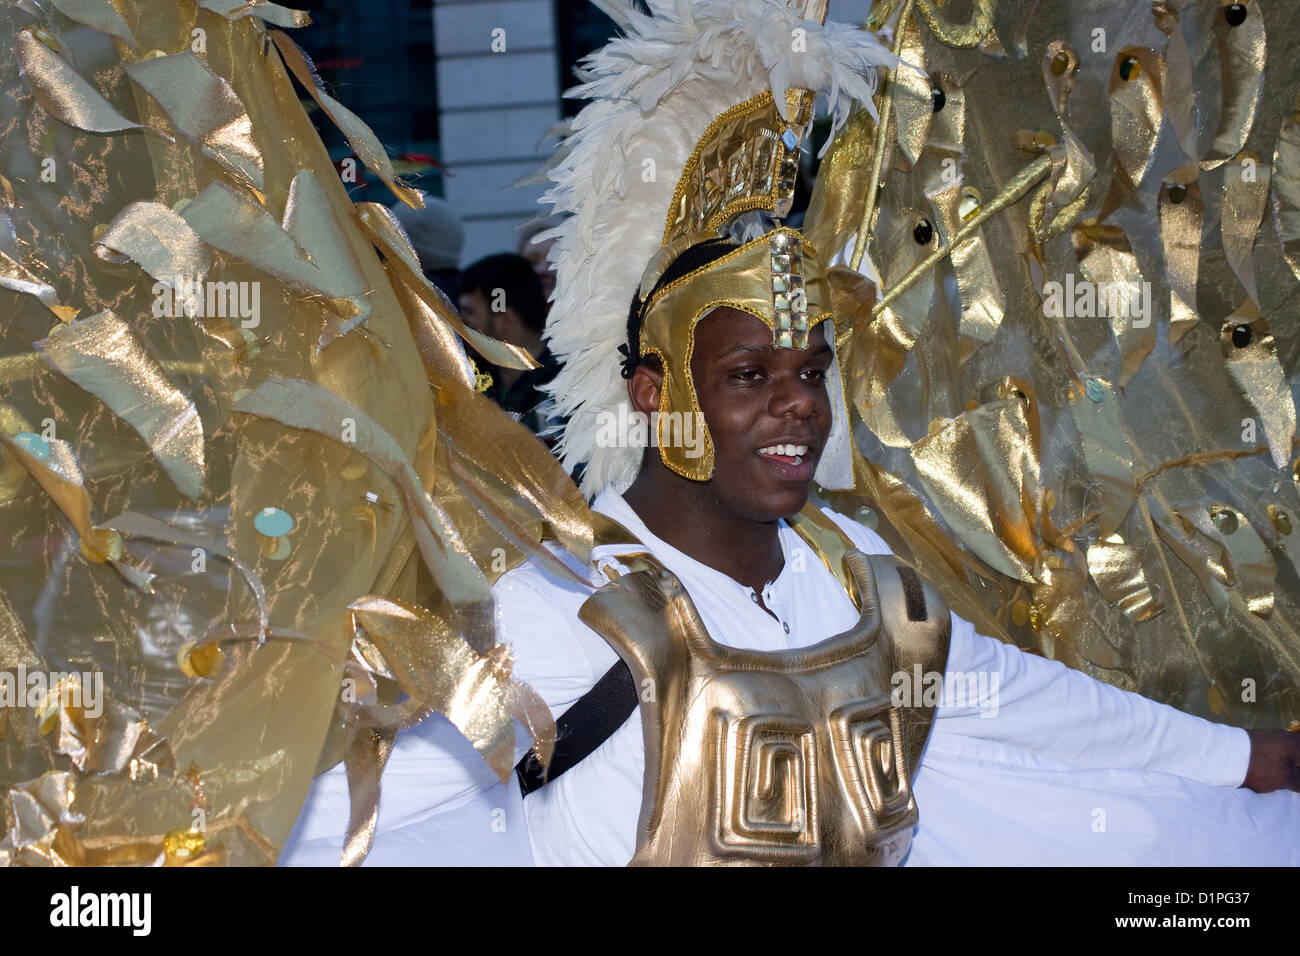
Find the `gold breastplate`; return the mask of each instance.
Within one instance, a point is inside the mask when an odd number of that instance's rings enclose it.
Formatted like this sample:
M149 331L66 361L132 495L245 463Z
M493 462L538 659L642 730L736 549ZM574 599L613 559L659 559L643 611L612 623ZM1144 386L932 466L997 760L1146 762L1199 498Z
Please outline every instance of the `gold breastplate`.
M893 865L905 856L918 813L910 785L933 718L932 708L891 706L894 673L912 674L914 665L941 672L946 659L950 621L946 607L913 571L890 558L868 557L854 550L821 513L807 509L793 525L844 583L862 612L854 627L814 645L792 651L756 652L721 646L710 638L688 594L674 575L643 555L643 567L598 590L584 605L579 616L610 642L629 665L640 693L647 767L634 864L689 865L738 864Z

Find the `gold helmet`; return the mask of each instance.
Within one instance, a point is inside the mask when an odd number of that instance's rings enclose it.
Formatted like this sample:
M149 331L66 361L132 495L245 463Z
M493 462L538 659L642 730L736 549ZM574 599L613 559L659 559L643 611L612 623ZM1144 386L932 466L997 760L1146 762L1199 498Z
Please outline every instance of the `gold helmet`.
M630 416L616 353L623 350L630 364L656 354L665 372L655 439L666 467L691 479L708 480L713 470L713 445L704 426L703 450L672 439L665 429L689 416L704 425L689 369L695 328L714 308L729 307L754 315L771 328L775 347L806 348L810 329L833 318L826 272L830 250L816 250L798 230L783 224L794 198L799 156L818 92L825 94L837 126L856 102L874 113L875 67L896 61L870 32L824 21L825 4L793 5L781 0L657 0L648 16L629 10L615 10L625 35L585 59L577 94L589 99L547 174L553 183L543 200L572 215L550 233L558 280L545 335L565 367L549 387L567 423L558 448L567 468L586 463L582 491L593 496L611 481L635 478L642 454L636 443L609 441L608 419ZM851 438L838 363L832 363L828 379L834 421L814 479L828 489L852 488ZM689 248L730 236L735 247L667 283L660 280Z

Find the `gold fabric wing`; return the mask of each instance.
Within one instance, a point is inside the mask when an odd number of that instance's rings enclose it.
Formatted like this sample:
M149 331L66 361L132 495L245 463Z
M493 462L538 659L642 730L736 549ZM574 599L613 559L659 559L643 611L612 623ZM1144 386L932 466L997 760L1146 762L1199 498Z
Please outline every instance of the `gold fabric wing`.
M818 244L851 250L850 263L880 278L878 292L846 270L836 279L837 313L854 321L839 337L862 462L857 493L830 497L909 549L952 606L987 632L1190 712L1244 726L1284 726L1300 714L1300 588L1294 563L1293 517L1300 508L1295 408L1300 272L1295 266L1300 74L1289 54L1300 36L1291 8L1275 0L1135 3L1088 0L1065 4L973 1L969 21L956 23L938 0L888 0L873 5L870 27L893 24L896 51L926 75L904 65L880 91L881 127L858 113L825 159L804 230Z
M10 695L0 713L0 863L273 863L317 771L345 758L355 801L345 859L361 860L373 833L379 776L396 730L441 709L505 777L517 718L546 758L555 733L548 709L510 675L510 657L494 640L489 582L554 537L581 557L591 545L590 515L581 496L541 443L475 391L452 310L430 304L390 235L377 251L367 212L354 207L299 102L296 75L403 200L420 200L396 179L372 132L318 88L296 46L262 22L301 26L307 18L277 5L177 4L60 1L38 18L16 3L0 11L3 205L0 217L0 657L0 690Z

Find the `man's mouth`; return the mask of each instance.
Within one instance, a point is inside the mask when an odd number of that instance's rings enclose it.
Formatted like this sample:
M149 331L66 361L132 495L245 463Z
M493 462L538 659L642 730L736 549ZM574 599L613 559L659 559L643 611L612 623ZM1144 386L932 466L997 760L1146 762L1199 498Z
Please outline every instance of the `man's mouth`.
M765 457L781 461L788 464L798 465L803 463L804 456L808 454L809 445L787 443L770 445L759 449L758 453Z

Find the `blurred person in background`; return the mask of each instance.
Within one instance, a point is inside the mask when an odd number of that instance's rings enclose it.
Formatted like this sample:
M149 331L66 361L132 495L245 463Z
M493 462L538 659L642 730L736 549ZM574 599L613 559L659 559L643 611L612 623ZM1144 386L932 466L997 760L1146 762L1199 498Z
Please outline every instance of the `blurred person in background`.
M547 397L539 388L557 375L560 366L542 339L547 309L541 281L530 262L521 255L503 253L486 257L470 265L462 275L459 307L466 322L496 338L527 350L539 364L538 368L526 371L496 367L491 368L493 383L489 393L503 408L549 444L548 432L552 424L543 401Z
M552 229L560 223L564 217L548 216L529 221L520 227L521 236L517 251L529 262L541 281L544 299L548 304L555 286L555 274L554 267L548 260L548 254L555 240L550 238L535 242L536 237Z

